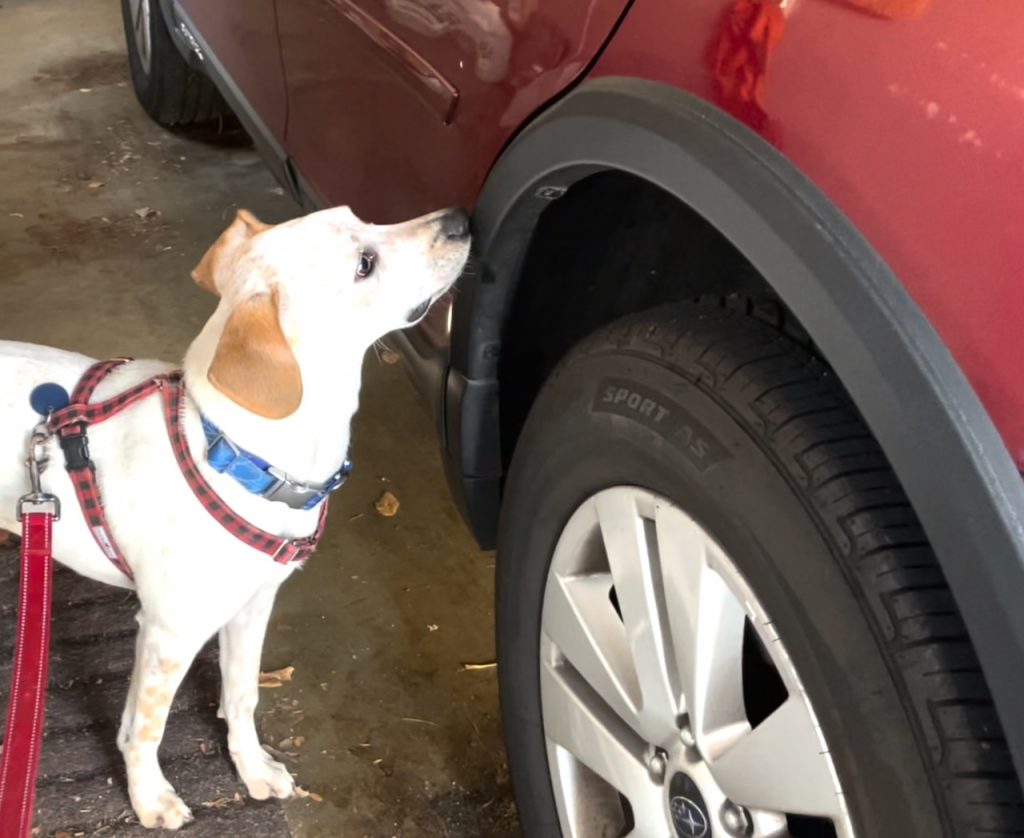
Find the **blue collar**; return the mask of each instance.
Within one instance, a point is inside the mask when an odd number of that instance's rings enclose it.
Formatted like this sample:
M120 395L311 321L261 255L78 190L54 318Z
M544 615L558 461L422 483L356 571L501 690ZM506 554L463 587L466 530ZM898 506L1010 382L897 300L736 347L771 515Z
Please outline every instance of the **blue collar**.
M272 466L263 459L234 444L220 429L205 417L201 416L202 423L208 446L207 459L212 468L220 473L228 474L248 491L272 501L282 502L295 509L313 509L344 483L352 469L352 464L346 459L338 471L323 485L305 483L295 480L279 469Z

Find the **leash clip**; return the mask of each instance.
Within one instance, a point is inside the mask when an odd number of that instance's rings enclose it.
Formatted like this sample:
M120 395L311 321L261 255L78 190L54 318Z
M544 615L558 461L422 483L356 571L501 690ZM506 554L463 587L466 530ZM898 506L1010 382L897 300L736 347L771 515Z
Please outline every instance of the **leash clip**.
M30 438L28 455L25 464L28 469L31 491L19 499L16 512L16 518L20 523L25 513L52 513L54 520L60 520L60 502L56 496L42 491L41 476L50 461L45 452L45 445L51 434L47 427L48 419L36 425Z

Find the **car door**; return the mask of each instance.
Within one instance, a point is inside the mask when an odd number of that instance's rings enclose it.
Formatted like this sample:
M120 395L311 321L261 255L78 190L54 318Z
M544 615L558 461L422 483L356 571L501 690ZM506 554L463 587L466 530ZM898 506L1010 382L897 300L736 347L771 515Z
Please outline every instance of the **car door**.
M244 112L239 115L261 142L270 141L283 146L286 115L286 91L279 49L274 0L220 0L214 3L207 0L178 0L178 5L187 17L190 31L199 35L208 47L206 58L221 64L221 76L227 78L240 93Z
M365 221L392 222L444 206L471 206L490 166L509 136L537 109L580 75L612 30L627 0L295 0L276 0L289 103L286 146L298 171L326 204L349 204Z

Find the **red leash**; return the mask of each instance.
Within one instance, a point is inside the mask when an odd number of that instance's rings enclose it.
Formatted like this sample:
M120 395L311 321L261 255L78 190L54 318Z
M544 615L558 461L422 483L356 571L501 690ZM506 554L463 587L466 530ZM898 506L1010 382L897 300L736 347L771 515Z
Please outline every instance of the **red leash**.
M0 838L26 838L31 832L35 786L42 736L48 670L52 589L52 523L61 516L58 498L41 492L39 476L46 463L43 447L47 435L40 425L33 433L28 462L33 491L19 500L18 516L22 524L20 588L17 631L2 757L0 761Z

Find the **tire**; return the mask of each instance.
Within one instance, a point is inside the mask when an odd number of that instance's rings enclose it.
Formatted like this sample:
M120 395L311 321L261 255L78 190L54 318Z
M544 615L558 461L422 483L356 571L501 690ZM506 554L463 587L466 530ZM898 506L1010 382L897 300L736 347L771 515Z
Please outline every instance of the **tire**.
M122 11L131 80L137 99L147 114L158 123L166 127L187 126L208 122L228 114L230 110L211 80L190 67L171 39L159 0L121 0ZM149 59L136 36L136 23L140 32L148 30Z
M819 721L857 838L1023 835L1024 819L1020 787L982 672L941 569L892 470L835 376L801 344L744 312L696 303L663 308L624 319L602 330L575 348L549 378L533 406L515 450L505 490L499 536L496 588L497 638L501 703L510 767L524 833L528 837L562 835L551 780L542 710L540 645L543 601L555 548L574 512L607 487L637 486L678 506L717 542L767 611ZM620 835L640 821L627 805L613 812L622 821L593 824L580 835ZM787 835L835 835L821 822L790 819ZM667 614L677 613L680 604L665 599Z

